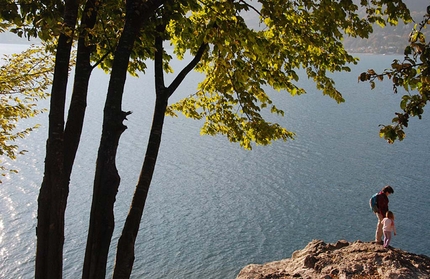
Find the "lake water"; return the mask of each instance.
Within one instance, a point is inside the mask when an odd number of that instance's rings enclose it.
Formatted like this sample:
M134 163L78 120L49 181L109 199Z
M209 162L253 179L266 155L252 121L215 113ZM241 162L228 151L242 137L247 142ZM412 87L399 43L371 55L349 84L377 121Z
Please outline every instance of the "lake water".
M339 89L344 95L347 103L340 104L316 91L311 83L305 80L302 85L310 91L304 96L291 97L284 92L273 92L273 96L279 107L285 110L285 118L270 117L297 134L295 141L281 142L247 151L221 137L199 136L200 123L183 117L166 119L160 153L136 244L136 257L132 278L201 278L214 279L235 278L241 268L250 263L262 263L290 257L293 251L301 249L314 238L334 243L339 239L373 241L376 221L368 206L369 197L387 184L392 185L396 193L390 197L390 208L395 214L398 235L391 241L393 246L415 253L430 255L430 221L429 186L430 116L426 113L422 120L412 119L405 141L390 145L378 136L379 124L388 124L399 107L400 94L393 95L390 82L379 83L372 92L368 83L357 83L357 74L372 67L381 70L390 65L395 56L360 55L361 61L350 73L336 74L335 79ZM10 165L20 170L19 174L4 178L0 190L0 278L32 278L34 273L36 212L38 191L43 177L45 146L47 131L47 113L29 121L43 126L18 144L29 151ZM100 136L103 106L109 77L97 70L92 77L86 123L71 182L66 219L66 232L64 250L64 278L77 278L81 276L91 199L96 156ZM121 139L118 154L118 166L122 180L115 207L116 223L108 270L110 278L116 244L125 219L143 159L153 107L153 73L151 68L145 76L128 78L123 109L133 111L126 124L128 128ZM194 74L187 78L173 99L193 93L200 77ZM0 45L3 53L13 52L24 46Z

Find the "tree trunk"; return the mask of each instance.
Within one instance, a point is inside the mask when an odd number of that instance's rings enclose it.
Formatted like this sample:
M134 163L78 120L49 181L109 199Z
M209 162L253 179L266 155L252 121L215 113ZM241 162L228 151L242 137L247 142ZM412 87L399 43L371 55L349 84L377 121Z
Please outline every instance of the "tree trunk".
M68 183L65 182L63 174L64 156L63 157L64 145L64 114L66 90L68 79L68 74L69 64L72 42L71 38L62 33L58 41L53 83L51 91L51 97L49 119L49 129L46 150L45 169L43 181L40 190L38 200L38 217L36 233L37 237L37 243L35 273L35 279L49 278L51 279L62 278L62 274L64 233L64 215L68 191ZM67 26L74 30L77 18L78 1L74 0L67 0L65 8L64 21Z
M146 153L144 161L128 215L120 238L118 244L113 279L129 279L131 274L135 257L135 253L134 248L147 196L153 175L160 146L165 114L169 98L180 84L188 73L192 70L201 58L207 45L202 44L195 57L179 74L167 89L164 84L163 65L162 57L163 53L162 38L156 38L155 46L157 50L155 56L155 77L156 99L152 125Z
M89 80L92 69L90 62L91 47L86 46L85 41L88 35L85 29L79 36L77 60L75 70L75 78L71 104L69 110L67 123L63 134L65 98L71 47L72 42L69 37L64 37L59 40L58 48L64 45L67 50L56 51L63 58L56 60L56 65L62 61L61 71L55 71L54 76L58 79L62 78L60 84L61 90L56 89L57 87L53 85L52 95L57 94L64 95L58 98L51 99L50 127L58 127L50 132L48 141L44 181L43 181L39 197L38 226L38 245L36 257L36 278L62 278L62 266L64 235L64 218L68 195L70 177L82 130L85 111ZM94 27L97 14L95 8L93 0L87 2L81 23L90 29ZM55 260L47 256L55 246ZM58 142L62 142L63 148L61 144L54 145L50 144L54 139ZM48 232L55 229L55 234ZM65 93L58 93L63 89ZM55 176L56 182L51 178ZM51 224L53 224L52 228L48 228ZM91 9L91 13L87 12Z
M120 238L118 244L115 267L113 277L115 279L126 278L130 278L134 260L134 250L135 242L139 227L146 199L149 189L155 167L156 162L161 141L162 131L167 103L166 94L162 94L159 98L157 94L155 109L153 117L153 121L148 144L144 162L140 175L138 183L136 187L130 211L129 212Z
M87 279L105 279L108 252L114 227L114 221L113 208L120 181L120 178L116 166L116 153L120 137L127 127L122 124L128 113L121 111L122 99L130 54L137 35L140 29L139 18L139 13L141 2L140 0L127 0L127 11L125 24L115 55L107 95L104 111L104 118L101 138L96 165L90 221L87 242L82 278Z
M132 45L135 38L129 38L131 39L120 44L115 54L115 59L108 90L108 97L105 105L102 135L98 153L93 191L93 195L88 236L83 271L83 277L88 279L105 278L107 257L114 226L113 207L120 181L115 162L117 149L120 137L123 132L126 128L122 123L125 119L127 114L121 110L121 104L123 88L125 81L125 74L127 70L128 60L130 53L127 49L124 44ZM118 73L121 67L124 69L123 73Z
M87 102L88 87L91 73L93 69L91 65L90 56L94 49L94 47L87 44L87 39L90 35L87 30L95 27L98 11L94 0L87 0L81 20L81 26L86 26L81 31L79 35L77 53L75 72L75 76L73 88L73 92L69 109L65 132L64 155L65 155L64 166L64 175L67 182L69 183L73 165L79 144L83 126ZM99 0L98 4L101 4Z

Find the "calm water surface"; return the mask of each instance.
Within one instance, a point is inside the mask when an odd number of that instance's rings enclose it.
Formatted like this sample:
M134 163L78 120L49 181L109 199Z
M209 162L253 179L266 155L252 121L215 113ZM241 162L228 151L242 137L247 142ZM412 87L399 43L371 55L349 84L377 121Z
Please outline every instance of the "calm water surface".
M346 103L340 104L316 91L310 82L303 80L302 84L309 92L304 96L292 97L283 92L272 92L279 107L285 110L285 118L270 117L296 133L296 140L287 142L277 142L267 147L256 147L251 151L245 151L221 137L199 136L199 122L183 118L167 118L159 157L137 241L133 278L234 278L243 266L250 263L261 263L290 257L293 251L301 249L312 239L334 242L340 239L369 241L373 239L376 218L368 207L368 198L386 184L392 185L396 193L390 197L390 208L396 215L398 235L392 241L393 246L412 252L430 255L429 223L430 207L429 167L430 131L429 115L425 114L422 121L412 120L405 141L391 145L378 137L378 124L389 124L394 112L398 110L400 95L393 94L389 82L381 83L371 92L369 84L357 83L357 74L372 67L380 70L390 65L395 56L369 56L362 56L359 65L353 67L352 73L339 74L335 76L339 90L345 95ZM0 186L0 278L32 278L34 271L36 213L38 192L43 175L44 150L47 133L47 113L31 121L42 124L41 128L18 143L29 152L10 164L20 170L19 174L7 177ZM66 221L66 232L64 262L64 278L79 278L82 270L95 164L101 129L102 111L109 77L98 71L92 77L87 118L80 148L71 182ZM118 155L118 166L122 179L115 209L116 223L108 270L109 275L113 265L116 243L126 216L143 159L153 107L153 74L151 68L145 76L128 78L123 109L133 111L126 124L128 128L121 139ZM199 75L191 75L178 90L175 100L194 92ZM1 45L3 53L15 51L23 46Z

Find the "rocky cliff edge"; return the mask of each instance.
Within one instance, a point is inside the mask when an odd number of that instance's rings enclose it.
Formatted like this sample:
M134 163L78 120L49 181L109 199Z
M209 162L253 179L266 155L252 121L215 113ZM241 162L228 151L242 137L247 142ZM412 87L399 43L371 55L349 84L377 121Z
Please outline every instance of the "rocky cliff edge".
M243 268L238 275L236 279L295 279L299 278L308 279L390 279L430 279L430 257L423 255L418 255L394 248L383 248L383 245L367 242L357 241L352 243L342 240L332 244L327 244L320 240L312 240L304 249L293 252L291 258L259 265L260 264L251 264Z

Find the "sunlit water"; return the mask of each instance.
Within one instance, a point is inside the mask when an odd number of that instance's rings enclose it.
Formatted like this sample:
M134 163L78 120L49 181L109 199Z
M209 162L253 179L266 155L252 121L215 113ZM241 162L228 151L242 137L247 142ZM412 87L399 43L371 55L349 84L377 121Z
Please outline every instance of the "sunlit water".
M429 162L430 124L426 113L421 121L413 119L407 131L407 138L402 142L390 145L378 137L379 124L389 124L399 105L400 95L393 95L390 82L379 83L372 92L368 83L357 83L357 75L371 67L381 70L390 65L395 56L361 56L362 60L350 73L336 75L337 86L344 95L346 103L340 104L316 91L310 82L303 80L301 84L309 90L308 94L296 97L289 96L284 92L274 92L273 96L279 107L285 110L285 118L272 118L296 133L296 140L287 142L278 142L266 147L256 147L251 151L245 151L221 137L199 136L199 122L180 117L166 119L160 153L137 241L133 278L234 278L245 264L266 262L290 257L294 250L301 249L313 238L335 243L338 239L372 241L377 220L368 207L368 198L386 184L391 184L396 192L390 198L390 208L395 214L398 235L391 241L393 246L415 253L430 254L429 221L430 211ZM0 187L0 278L31 278L34 273L36 212L38 191L42 180L47 128L47 113L31 121L42 124L41 128L18 143L29 152L10 165L20 170L19 174L8 176ZM67 213L64 259L64 278L77 278L81 277L97 150L100 137L103 105L107 89L108 77L97 70L92 77L86 123L71 182ZM122 136L118 153L118 166L122 180L116 203L116 225L108 267L108 275L112 272L116 244L128 209L143 159L153 107L153 74L150 68L145 76L128 78L123 109L133 111L126 124L128 128ZM183 97L193 92L200 77L195 74L187 78L176 94ZM1 45L3 52L7 53L23 47L19 46Z

